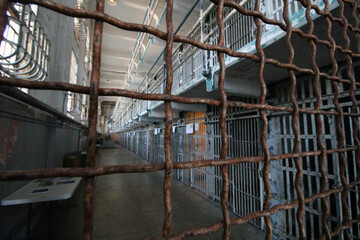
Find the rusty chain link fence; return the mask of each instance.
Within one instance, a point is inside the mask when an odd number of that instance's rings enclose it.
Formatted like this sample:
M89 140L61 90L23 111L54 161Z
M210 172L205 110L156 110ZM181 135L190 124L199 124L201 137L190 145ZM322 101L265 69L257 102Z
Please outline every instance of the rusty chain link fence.
M210 45L188 37L174 34L172 18L173 0L167 0L166 19L167 32L146 25L123 22L104 13L104 0L97 0L96 11L70 8L50 0L9 0L13 2L37 5L71 17L94 19L96 21L93 38L93 57L90 87L58 82L32 82L10 77L0 77L0 84L34 89L70 91L76 93L88 94L90 98L90 105L87 142L87 168L65 168L11 171L0 171L0 180L5 181L66 176L85 177L84 220L83 239L92 239L93 224L94 177L109 174L138 173L156 171L165 171L163 186L164 214L162 239L180 239L209 234L223 228L223 239L229 239L232 225L243 224L257 218L264 218L266 226L266 239L272 239L273 227L270 217L278 212L296 208L296 227L301 239L306 238L304 210L306 205L320 199L321 203L321 222L322 228L321 239L330 239L340 234L346 239L350 239L349 229L359 224L360 218L357 213L349 212L348 197L351 191L359 195L360 173L360 149L357 99L355 92L360 83L356 81L352 70L354 61L360 57L359 1L353 0L339 0L339 16L335 16L330 13L328 0L323 1L325 6L323 11L309 0L299 1L305 9L308 26L306 31L293 27L288 15L289 0L283 0L283 14L281 20L271 19L259 11L261 0L256 0L253 9L245 9L235 2L227 0L211 0L217 7L217 23L219 30L218 45ZM100 167L95 166L98 102L98 96L115 96L154 101L165 101L165 117L164 150L165 162L136 165L124 165ZM166 86L164 94L148 94L122 89L99 88L103 22L124 30L148 33L166 41L165 61L166 67ZM220 166L222 177L221 204L223 215L223 220L207 227L189 229L185 231L171 234L172 211L171 190L173 169L188 169L206 166ZM171 140L173 119L171 102L190 104L205 104L221 108L219 120L221 139L220 159L211 159L183 162L172 162ZM173 71L172 54L174 41L190 44L200 49L217 52L220 68L218 85L221 95L221 100L205 98L189 98L172 95ZM262 178L265 191L263 209L235 218L230 218L228 205L229 185L229 177L227 166L239 163L263 163ZM227 109L235 107L259 111L261 122L260 144L263 152L262 156L232 158L227 158L228 140L226 128L226 119ZM258 64L257 79L261 89L261 95L257 103L249 103L228 100L224 87L226 67L225 62L225 54L234 57L248 59ZM243 15L253 17L256 27L256 54L234 51L224 45L225 32L223 18L223 8L234 9ZM279 161L290 157L296 167L296 176L293 187L297 196L295 200L275 205L270 204L272 193L269 181L270 162ZM271 154L267 145L268 123L268 113L286 112L291 114L291 128L295 137L290 153ZM286 70L290 81L288 92L291 106L270 105L266 102L267 88L264 77L264 71L269 64ZM266 57L261 44L263 29L263 24L276 25L285 33L286 47L288 54L288 62L281 62L275 59ZM303 168L302 159L310 156L317 156L321 180L319 191L305 197L303 186ZM312 151L302 151L298 120L300 114L313 115L316 123L316 148ZM296 97L297 77L300 73L312 79L314 96L316 100L313 108L300 108ZM305 68L294 64L294 48L291 40L293 35L306 39L311 51L309 58L310 68ZM337 148L327 149L323 139L324 124L322 119L326 116L335 116ZM342 217L341 224L331 228L328 224L330 212L328 198L335 194L341 194L341 205ZM322 97L319 85L321 78L331 82L334 93L333 103L335 107L334 111L321 109ZM334 186L330 185L325 164L327 156L336 154L338 159L341 184ZM331 62L331 73L321 72L316 61L319 46L328 48ZM314 34L314 22L310 15L313 10L327 23L327 35L319 37ZM339 102L340 84L348 86L351 105L351 112L344 112ZM3 33L7 20L8 0L2 0L0 4L1 10L0 28ZM346 176L348 157L355 157L356 176L351 182ZM342 55L346 66L346 78L338 76L337 55ZM337 44L332 33L333 25L339 25L342 29L341 34L345 44ZM353 133L345 132L342 123L346 117L351 124ZM345 6L349 6L352 11L352 25L344 13ZM345 145L345 138L352 138L353 145ZM350 44L354 46L355 52L350 49ZM350 36L356 41L351 43ZM359 200L356 208L360 206Z

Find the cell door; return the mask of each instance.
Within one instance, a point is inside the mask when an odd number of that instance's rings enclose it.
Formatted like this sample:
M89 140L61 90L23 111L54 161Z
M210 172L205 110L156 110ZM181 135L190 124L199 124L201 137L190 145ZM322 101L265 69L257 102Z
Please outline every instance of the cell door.
M252 212L261 210L263 203L263 193L264 191L261 178L261 170L262 166L258 163L241 163L228 166L229 180L229 204L236 215L243 216ZM226 123L228 138L228 147L227 158L258 156L262 154L259 138L260 134L260 122L257 113L248 112L247 116L240 116L244 115L244 111L232 112L232 117ZM208 158L220 158L221 145L220 126L219 127L218 117L212 117L207 125L208 145ZM220 167L207 167L207 174L211 177L214 184L212 188L208 187L208 194L213 197L216 201L220 201L222 189L222 180ZM264 230L264 223L262 219L258 218L251 221L252 224Z

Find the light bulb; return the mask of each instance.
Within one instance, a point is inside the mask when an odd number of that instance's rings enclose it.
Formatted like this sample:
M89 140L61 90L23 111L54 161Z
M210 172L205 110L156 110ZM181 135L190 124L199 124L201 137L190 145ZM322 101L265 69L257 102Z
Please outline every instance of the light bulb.
M116 0L107 0L107 3L111 6L116 6L117 5Z

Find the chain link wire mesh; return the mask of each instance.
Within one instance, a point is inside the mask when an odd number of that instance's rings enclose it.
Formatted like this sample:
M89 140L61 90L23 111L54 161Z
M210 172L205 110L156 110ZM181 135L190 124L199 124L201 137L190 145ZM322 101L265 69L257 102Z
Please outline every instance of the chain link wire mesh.
M9 171L0 171L0 180L4 181L66 176L82 177L86 179L84 206L84 228L83 239L92 239L93 224L94 177L109 174L161 171L165 172L163 188L164 208L163 239L180 239L209 234L223 228L223 239L229 239L232 225L243 224L257 218L264 218L266 225L266 239L271 239L273 235L273 227L270 217L278 212L296 208L296 227L301 239L307 238L304 223L304 206L321 198L321 222L322 228L321 239L329 239L342 233L345 239L350 239L349 229L359 224L360 217L350 213L347 199L350 192L360 184L360 148L357 103L355 92L360 83L356 81L352 70L354 61L360 57L359 1L353 0L338 0L340 16L335 18L329 10L329 0L324 0L325 7L323 11L309 0L300 0L301 5L306 9L307 32L292 26L288 12L289 0L283 0L283 14L281 20L271 19L260 12L260 0L256 0L253 9L246 9L233 1L225 0L211 0L217 7L217 24L219 31L217 45L207 44L188 37L174 34L172 18L173 0L167 0L166 21L166 32L147 25L123 22L104 13L104 0L97 0L96 11L70 8L49 0L19 0L14 2L26 4L35 4L65 15L78 18L95 19L92 71L90 87L58 82L32 82L10 77L0 77L0 84L34 89L70 91L90 95L90 104L87 143L87 167L82 169L78 168L68 169L63 168ZM96 143L96 132L99 96L118 96L145 100L164 101L165 107L164 153L165 162L136 165L124 165L101 167L95 167ZM120 89L99 88L102 34L104 22L124 30L148 33L166 41L165 61L166 69L166 86L164 94L149 94ZM207 227L189 229L185 231L171 234L172 205L171 200L171 185L173 170L204 167L207 166L220 166L222 177L221 205L224 219ZM221 139L220 159L211 159L182 162L172 162L171 138L173 120L171 102L190 104L204 104L220 107L220 116L219 120ZM206 98L189 98L172 95L173 69L172 54L174 42L182 42L204 50L216 51L220 68L218 85L221 95L221 100ZM239 163L263 163L262 178L265 191L264 202L261 211L255 211L236 218L230 218L228 205L229 187L229 177L227 166ZM259 156L227 158L228 140L226 128L227 109L236 108L259 110L261 122L260 142L263 154ZM225 54L234 57L247 59L257 63L257 80L262 90L258 103L250 103L228 100L224 86L226 69ZM224 30L223 11L224 7L234 9L243 15L253 18L256 28L256 54L245 52L237 52L224 45ZM297 198L286 203L271 205L272 193L269 178L270 162L279 161L287 158L293 159L296 169L296 177L294 185ZM268 113L286 112L291 114L291 128L295 137L291 153L271 154L267 143L268 125ZM264 76L264 70L268 64L287 70L290 84L288 91L291 106L277 106L266 103L267 85ZM289 59L285 62L266 57L261 43L263 31L263 24L275 25L285 32L286 47ZM302 186L303 180L302 157L317 156L321 178L320 190L306 197ZM301 142L298 121L300 114L314 115L316 124L316 141L317 149L312 151L301 151ZM316 100L313 108L300 107L296 96L297 74L307 75L312 79L314 96ZM294 49L291 39L294 34L306 40L312 52L309 61L311 68L300 67L294 64ZM328 227L329 215L329 204L327 198L334 194L341 194L341 207L343 214L341 224L332 229ZM337 148L327 149L323 141L324 116L335 116ZM337 186L330 186L327 172L325 166L326 159L329 154L338 154L341 184ZM334 90L334 111L321 109L322 96L319 84L320 79L330 81ZM316 61L319 45L327 47L330 51L331 73L321 72ZM315 24L310 14L314 11L327 22L327 39L320 38L314 34ZM350 112L344 112L339 102L340 84L348 86L350 100L352 104ZM346 176L347 164L346 152L354 152L356 173L355 179L351 183ZM0 28L2 33L7 23L8 0L3 0L0 4ZM342 54L345 58L347 78L339 77L336 54ZM345 42L342 46L335 41L332 29L335 23L343 28L341 34ZM342 123L345 118L351 119L352 136L346 136ZM350 23L344 13L345 5L349 5L352 10L353 24ZM354 145L348 146L344 142L347 137L352 137ZM349 35L355 36L356 42L351 43ZM350 44L354 44L356 51L350 50Z

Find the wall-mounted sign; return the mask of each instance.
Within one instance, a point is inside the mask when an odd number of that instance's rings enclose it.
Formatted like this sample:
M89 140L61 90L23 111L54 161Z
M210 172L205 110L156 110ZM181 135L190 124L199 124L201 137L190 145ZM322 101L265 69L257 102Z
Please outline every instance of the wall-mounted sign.
M192 134L193 132L193 124L186 124L186 134Z

